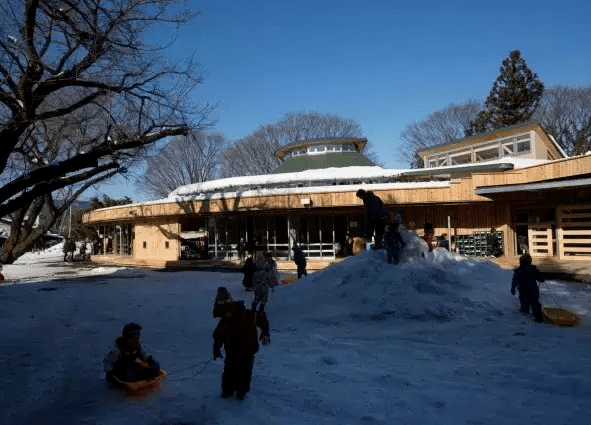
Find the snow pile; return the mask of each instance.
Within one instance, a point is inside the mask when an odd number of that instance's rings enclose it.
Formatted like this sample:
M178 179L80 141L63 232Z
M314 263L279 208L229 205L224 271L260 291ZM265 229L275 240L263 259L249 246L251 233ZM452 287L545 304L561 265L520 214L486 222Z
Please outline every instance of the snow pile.
M314 274L281 291L282 304L290 304L299 313L318 320L342 321L348 318L371 320L402 319L447 321L460 319L466 320L475 314L485 317L501 315L512 302L507 283L507 271L491 263L477 263L439 248L429 254L425 242L413 233L402 231L405 246L398 265L387 264L384 251L367 251ZM298 297L303 291L309 299L303 306ZM497 285L495 280L506 283Z

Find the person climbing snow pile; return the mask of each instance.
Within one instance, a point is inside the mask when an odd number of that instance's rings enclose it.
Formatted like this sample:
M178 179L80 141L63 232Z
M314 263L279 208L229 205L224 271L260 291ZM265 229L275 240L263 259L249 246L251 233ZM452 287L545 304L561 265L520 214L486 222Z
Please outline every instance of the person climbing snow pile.
M388 264L398 264L400 252L404 246L404 242L399 232L397 225L393 224L394 225L386 225L384 233L384 244L386 248L387 258Z

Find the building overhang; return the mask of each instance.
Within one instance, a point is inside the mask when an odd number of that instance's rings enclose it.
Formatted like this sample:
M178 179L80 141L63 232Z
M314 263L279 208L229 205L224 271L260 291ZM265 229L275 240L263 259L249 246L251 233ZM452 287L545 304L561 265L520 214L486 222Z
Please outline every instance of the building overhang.
M553 181L542 182L510 185L479 187L474 190L477 195L489 197L497 195L508 194L512 194L520 192L556 191L557 190L591 187L591 178L583 178L581 179L573 179Z

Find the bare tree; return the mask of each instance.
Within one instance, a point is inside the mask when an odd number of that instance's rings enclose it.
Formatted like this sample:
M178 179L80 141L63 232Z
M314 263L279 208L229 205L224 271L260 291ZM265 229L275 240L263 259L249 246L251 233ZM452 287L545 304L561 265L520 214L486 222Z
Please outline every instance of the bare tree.
M348 137L361 137L362 133L360 126L354 121L332 114L324 114L316 112L287 112L276 124L262 125L252 133L236 141L228 147L222 156L222 162L221 173L222 177L228 177L240 175L257 175L270 173L282 163L274 154L278 148L298 141L321 138Z
M215 133L196 132L186 136L177 136L169 143L155 156L148 161L146 170L137 181L138 187L144 192L162 199L179 186L207 181L217 177L219 170L221 154L227 141L223 135Z
M5 0L0 5L1 27L0 40L0 217L12 213L14 230L2 251L3 261L9 261L25 248L41 229L33 229L24 237L21 228L27 230L28 220L33 220L39 202L57 213L85 188L118 174L124 173L136 162L143 151L166 137L188 134L191 126L200 127L210 108L191 105L188 97L192 89L201 82L202 76L193 61L168 63L161 55L174 38L161 45L147 44L147 32L163 26L179 27L196 15L184 7L184 0ZM67 197L57 208L52 199L59 190L67 193Z
M591 150L591 86L571 87L560 85L546 90L536 111L534 116L557 141L568 155L573 155L583 154Z
M459 104L450 104L443 109L429 114L425 120L407 125L400 135L405 147L403 151L403 155L412 168L423 168L423 161L418 157L417 152L423 149L433 146L452 142L465 136L469 124L479 112L482 107L482 102L478 100L469 100Z

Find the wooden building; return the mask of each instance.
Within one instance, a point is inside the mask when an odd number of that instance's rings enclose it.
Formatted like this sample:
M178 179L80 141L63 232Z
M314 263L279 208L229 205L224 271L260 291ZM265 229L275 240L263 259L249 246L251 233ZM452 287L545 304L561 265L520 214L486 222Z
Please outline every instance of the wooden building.
M180 187L165 199L96 210L85 215L84 222L95 227L101 242L99 255L93 255L93 260L120 264L165 267L204 258L236 259L240 245L247 243L272 252L279 259L291 259L293 243L301 244L308 258L328 264L338 256L348 237L364 231L365 219L361 200L354 195L359 188L371 190L381 198L392 213L399 211L405 227L422 235L424 223L432 223L436 236L446 232L452 241L451 247L468 255L485 254L478 246L479 237L495 228L502 243L504 254L512 257L527 249L532 255L574 259L591 260L591 155L568 158L556 143L536 123L527 123L423 150L420 154L425 162L425 168L404 170L384 169L372 164L361 154L367 140L357 138L303 141L280 149L277 155L285 161L275 174L223 179Z

